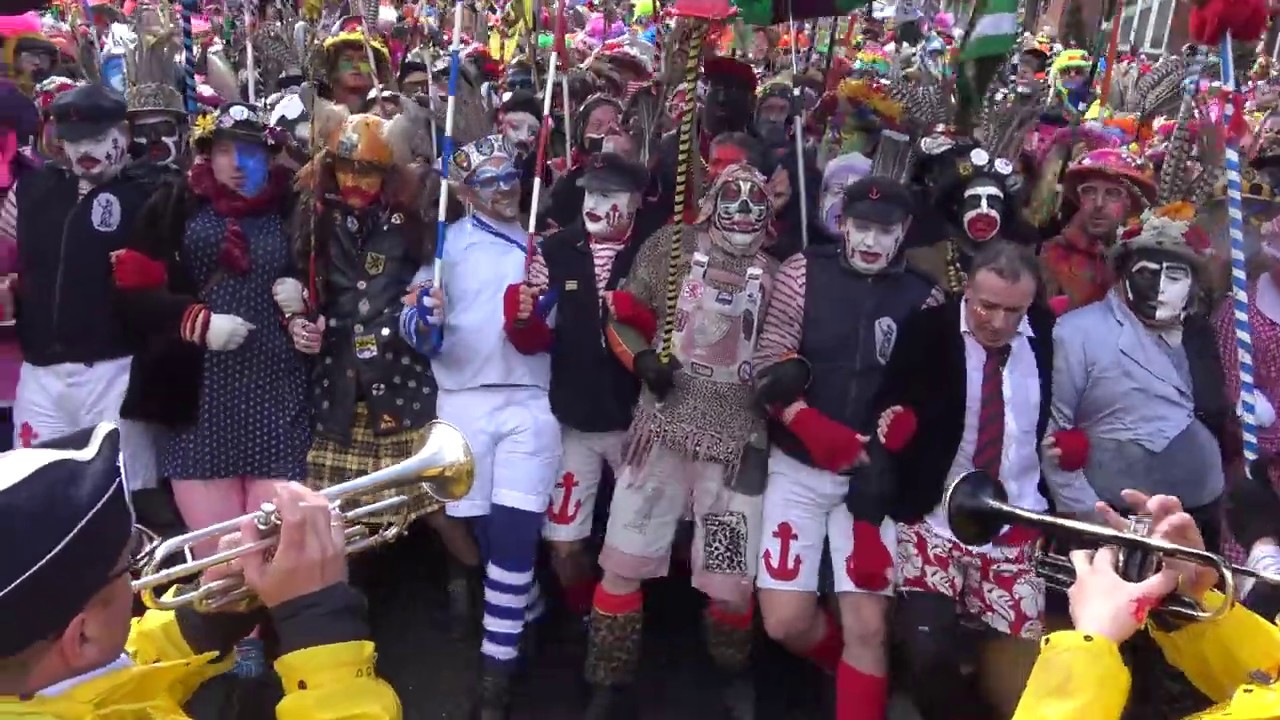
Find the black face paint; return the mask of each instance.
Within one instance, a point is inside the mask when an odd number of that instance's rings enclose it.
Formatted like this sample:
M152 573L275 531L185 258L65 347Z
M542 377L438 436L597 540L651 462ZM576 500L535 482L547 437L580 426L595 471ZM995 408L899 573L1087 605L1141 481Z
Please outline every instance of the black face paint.
M786 120L778 120L763 118L757 120L755 124L756 134L766 146L775 147L785 145L788 139L788 129Z
M1189 303L1195 287L1194 274L1189 264L1177 256L1169 253L1144 252L1137 255L1124 273L1124 285L1129 304L1134 313L1146 322L1157 325L1169 325L1180 321Z
M588 135L584 137L583 149L588 154L595 154L603 151L603 144L605 137L601 135Z
M712 136L727 132L739 132L745 130L751 117L751 95L743 89L718 83L712 83L707 89L703 114L703 120L706 131Z

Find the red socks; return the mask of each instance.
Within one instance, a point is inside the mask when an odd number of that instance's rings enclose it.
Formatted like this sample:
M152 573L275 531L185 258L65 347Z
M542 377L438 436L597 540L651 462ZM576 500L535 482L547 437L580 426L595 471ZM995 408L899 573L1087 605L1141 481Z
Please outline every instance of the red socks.
M725 627L736 629L751 629L753 616L753 609L749 609L742 613L736 613L721 604L713 602L708 605L707 613L710 619L714 622Z
M594 609L606 615L622 615L641 612L643 608L643 596L641 591L637 591L623 595L610 594L604 587L602 582L595 587L592 605Z
M824 630L822 638L816 644L803 654L805 658L812 662L828 674L836 673L843 649L843 639L841 627L829 613L823 611L820 616L824 624Z
M836 683L836 720L884 720L887 707L887 678L863 673L846 662L840 662L837 672Z
M853 524L853 551L846 560L846 571L849 578L857 588L874 592L879 592L888 588L892 578L893 560L881 537L879 527L866 521L855 520Z

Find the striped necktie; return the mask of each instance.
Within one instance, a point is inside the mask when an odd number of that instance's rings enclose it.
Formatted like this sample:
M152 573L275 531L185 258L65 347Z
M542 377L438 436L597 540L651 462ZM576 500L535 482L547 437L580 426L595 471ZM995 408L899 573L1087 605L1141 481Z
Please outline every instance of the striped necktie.
M1003 449L1004 421L1003 369L1011 347L1007 345L999 348L986 348L986 358L984 363L980 398L977 437L973 459L974 467L985 471L998 481Z

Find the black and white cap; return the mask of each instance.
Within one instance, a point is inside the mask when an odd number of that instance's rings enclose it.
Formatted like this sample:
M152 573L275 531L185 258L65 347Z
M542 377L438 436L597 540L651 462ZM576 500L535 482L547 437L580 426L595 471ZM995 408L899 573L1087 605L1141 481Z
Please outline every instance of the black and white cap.
M0 454L0 566L0 617L6 618L0 633L0 657L11 657L41 640L55 637L81 611L93 596L128 567L122 559L133 538L134 514L121 466L119 430L114 424L104 423L41 444Z

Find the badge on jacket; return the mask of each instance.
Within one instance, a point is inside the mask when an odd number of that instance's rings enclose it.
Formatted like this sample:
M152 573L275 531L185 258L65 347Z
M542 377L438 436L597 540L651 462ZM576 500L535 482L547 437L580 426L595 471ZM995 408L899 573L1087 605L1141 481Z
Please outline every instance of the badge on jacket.
M112 193L102 193L94 198L90 213L92 226L99 232L112 232L118 228L121 218L121 207L119 199Z
M387 430L396 427L397 423L395 419L390 415L385 413L381 415L380 426L379 430Z
M386 258L383 254L371 252L367 252L365 259L365 266L366 272L370 275L379 275L384 271Z
M373 334L357 335L354 340L354 346L356 357L362 360L367 360L376 356L378 351L377 340Z

